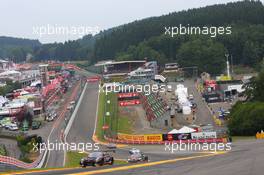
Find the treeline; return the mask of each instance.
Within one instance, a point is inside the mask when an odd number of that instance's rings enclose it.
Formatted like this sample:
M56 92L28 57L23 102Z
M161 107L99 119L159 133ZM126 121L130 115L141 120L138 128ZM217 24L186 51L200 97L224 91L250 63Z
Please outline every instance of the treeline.
M264 130L264 90L263 92L264 84L264 62L263 60L262 66L259 73L257 77L252 78L251 81L244 87L246 88L245 95L247 98L246 102L238 102L232 109L230 115L230 119L228 123L228 127L231 135L254 135L262 130Z
M165 32L164 28L170 26L178 26L181 24L185 26L189 24L192 26L225 26L229 24L237 23L248 24L264 24L264 7L260 1L243 1L241 2L229 3L225 5L215 5L202 8L194 9L190 9L190 10L172 13L159 17L149 18L118 27L111 32L111 34L104 35L96 42L95 47L95 58L99 59L100 58L115 57L116 53L126 51L130 45L136 45L141 42L149 39L154 36L159 36Z
M41 46L41 44L38 40L34 40L17 38L0 36L0 58L7 58L11 59L16 62L26 61L25 60L26 58L33 54L33 48L38 47L36 46Z
M223 69L225 59L224 54L227 53L232 54L234 63L247 65L255 67L264 56L264 48L263 44L264 38L264 5L259 1L251 1L247 0L245 1L209 6L201 8L187 10L157 17L148 18L113 28L102 32L94 36L88 35L81 39L62 43L45 44L40 46L34 47L33 52L34 60L56 59L57 60L81 60L88 59L91 64L101 60L107 59L130 60L147 58L151 60L156 60L162 64L166 62L172 62L176 61L185 66L198 66L200 71L207 71L211 73L220 73ZM179 26L181 24L184 26L196 26L198 27L209 26L221 27L232 26L232 35L220 35L214 38L208 36L194 35L185 35L174 37L164 35L165 27Z
M160 36L151 38L136 45L129 46L127 50L122 52L118 52L115 57L120 60L125 60L142 59L146 57L152 60L156 60L160 63L173 62L177 61L181 66L198 66L200 71L206 71L215 74L221 73L225 66L225 54L227 53L232 54L232 59L234 64L238 64L247 65L255 68L264 56L264 47L263 43L264 39L264 25L260 24L256 25L248 24L240 25L242 24L232 24L232 35L219 35L218 37L212 38L210 36L198 35L172 37L164 34Z
M43 44L42 46L34 48L34 60L49 60L47 59L64 61L73 60L84 60L91 59L93 55L93 47L95 42L95 38L97 38L90 35L86 35L88 36L84 36L82 39L71 41L67 41L63 43Z
M264 7L260 1L245 1L241 2L229 3L225 5L215 5L197 9L193 9L170 14L159 17L150 18L125 25L115 29L109 35L103 35L100 39L96 41L94 51L94 57L95 61L105 58L116 58L120 60L135 59L142 59L146 57L152 60L156 60L162 63L176 61L184 66L197 65L200 71L207 71L211 73L220 73L223 69L225 59L224 54L228 52L232 54L234 63L254 66L263 58L264 53L264 49L263 45L264 37L263 33L264 29ZM200 27L207 26L213 26L217 27L222 26L232 26L232 35L220 35L216 38L212 38L207 36L194 36L184 35L173 38L167 35L164 35L165 27L179 26L181 24L184 26L196 26Z

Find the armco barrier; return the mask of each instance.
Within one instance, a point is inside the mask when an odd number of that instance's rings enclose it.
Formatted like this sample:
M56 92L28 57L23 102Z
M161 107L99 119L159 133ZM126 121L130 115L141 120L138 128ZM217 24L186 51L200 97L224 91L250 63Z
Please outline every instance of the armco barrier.
M45 155L45 151L41 156L37 157L39 158L34 161L35 162L30 163L26 163L22 161L16 159L12 157L5 156L1 156L0 154L0 161L1 163L11 165L25 169L30 169L34 168L39 167L40 163L41 164L43 156Z
M126 140L121 140L109 138L105 136L104 137L106 141L107 139L107 141L112 143L127 144L138 144L142 145L147 144L151 145L153 144L157 144L174 143L221 143L226 142L226 139L224 138L208 139L191 140L181 140L165 141L140 141L134 140L136 141Z

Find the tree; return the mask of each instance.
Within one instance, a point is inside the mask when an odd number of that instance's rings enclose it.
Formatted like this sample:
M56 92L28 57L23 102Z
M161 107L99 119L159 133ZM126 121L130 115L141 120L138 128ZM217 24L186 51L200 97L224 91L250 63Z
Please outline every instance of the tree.
M245 85L246 91L245 89L245 93L244 93L247 98L248 101L253 101L264 102L264 91L263 93L264 85L264 61L263 61L260 72L259 73L257 77L255 77L251 78L250 82Z
M226 50L224 46L220 43L212 40L213 39L207 38L194 38L189 41L181 45L181 47L179 48L177 56L176 56L178 61L180 65L185 66L198 66L199 71L202 72L208 72L213 74L217 74L221 73L224 67L225 63L224 56L227 51Z
M264 103L262 102L249 102L247 103L237 103L232 109L230 115L230 119L228 123L228 127L231 135L243 135L241 136L248 135L254 135L264 129Z

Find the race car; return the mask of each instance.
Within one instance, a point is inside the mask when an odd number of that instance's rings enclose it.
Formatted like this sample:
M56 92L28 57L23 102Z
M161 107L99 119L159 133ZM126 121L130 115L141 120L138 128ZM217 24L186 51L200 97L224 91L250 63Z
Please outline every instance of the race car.
M116 144L112 143L109 143L105 146L109 149L116 149L117 148Z
M97 165L102 166L107 164L109 165L113 165L114 161L114 159L109 153L103 152L94 152L90 153L87 157L81 159L80 163L81 167L91 166L95 166Z
M140 150L136 148L133 148L129 150L129 154L132 154L130 155L137 153L141 153L141 151Z
M129 156L127 161L131 163L136 163L142 161L148 161L148 156L147 156L141 152L132 154Z

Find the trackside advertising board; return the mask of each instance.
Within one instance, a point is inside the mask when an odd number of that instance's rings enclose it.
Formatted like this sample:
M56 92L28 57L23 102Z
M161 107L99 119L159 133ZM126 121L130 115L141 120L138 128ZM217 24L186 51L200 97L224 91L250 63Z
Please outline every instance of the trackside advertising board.
M198 132L194 133L191 133L191 137L193 140L202 139L217 138L216 133L217 132Z
M189 133L183 133L181 134L162 134L163 141L167 141L182 140L186 140L191 139L191 134Z
M147 141L145 142L158 141L156 142L162 141L162 134L150 134L140 135L136 135L124 134L118 133L118 138L119 140L134 141Z
M136 105L140 104L140 100L130 100L126 101L121 101L119 102L119 106L127 106Z
M125 98L134 97L138 97L139 95L139 93L119 93L118 96L118 98Z

